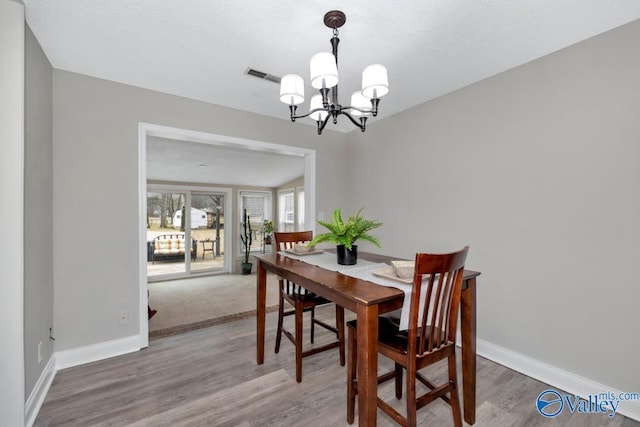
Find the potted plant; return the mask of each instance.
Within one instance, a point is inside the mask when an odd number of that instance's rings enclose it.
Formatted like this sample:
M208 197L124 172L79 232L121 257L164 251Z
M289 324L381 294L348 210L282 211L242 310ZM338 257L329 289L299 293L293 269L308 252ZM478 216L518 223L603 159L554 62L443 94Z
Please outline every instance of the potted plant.
M265 245L271 245L272 243L272 234L274 230L274 228L273 221L265 220L263 225L264 229L264 237Z
M307 246L314 246L319 243L326 242L332 242L337 244L337 263L343 265L352 265L357 263L357 245L353 244L359 240L369 241L381 249L380 241L369 234L371 230L381 226L383 224L376 220L367 220L361 216L362 207L356 214L351 214L346 222L342 220L341 209L334 210L332 222L316 221L321 225L328 229L329 232L317 235L313 239Z
M252 267L252 263L249 262L250 249L252 242L252 230L250 222L250 218L248 214L246 209L244 209L243 214L243 221L242 223L243 231L240 237L245 249L244 257L244 261L241 265L241 270L243 275L251 274Z

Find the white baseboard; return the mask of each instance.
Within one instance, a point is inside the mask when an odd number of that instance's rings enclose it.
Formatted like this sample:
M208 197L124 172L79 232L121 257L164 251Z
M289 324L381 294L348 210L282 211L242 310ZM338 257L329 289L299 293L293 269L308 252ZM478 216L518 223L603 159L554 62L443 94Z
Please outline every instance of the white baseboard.
M88 363L101 360L120 355L137 351L141 349L140 340L140 336L136 335L120 339L99 343L92 345L56 352L56 369L59 370Z
M35 421L39 411L51 385L56 373L56 356L54 353L50 358L28 398L25 404L25 427L31 427Z
M479 355L530 377L543 382L565 392L583 397L609 391L620 394L620 390L599 383L592 380L558 368L483 340L477 339L476 348ZM622 401L616 412L635 420L640 421L640 400ZM625 392L639 392L640 390L625 390Z

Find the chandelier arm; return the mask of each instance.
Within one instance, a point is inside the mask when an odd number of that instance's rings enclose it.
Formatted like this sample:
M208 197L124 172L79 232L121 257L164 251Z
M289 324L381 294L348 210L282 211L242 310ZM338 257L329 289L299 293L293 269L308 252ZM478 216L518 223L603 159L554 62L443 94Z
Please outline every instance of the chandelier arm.
M330 116L331 118L331 114L330 114L325 117L324 121L320 122L321 121L317 121L318 127L318 135L321 135L323 130L325 127L329 119Z
M329 112L329 110L324 108L316 108L312 110L311 110L306 114L298 116L291 116L292 120L294 119L305 118L316 112L321 111Z
M345 111L341 110L340 112L339 110L339 114L345 115L354 125L364 131L364 126L360 123L357 122L350 114Z

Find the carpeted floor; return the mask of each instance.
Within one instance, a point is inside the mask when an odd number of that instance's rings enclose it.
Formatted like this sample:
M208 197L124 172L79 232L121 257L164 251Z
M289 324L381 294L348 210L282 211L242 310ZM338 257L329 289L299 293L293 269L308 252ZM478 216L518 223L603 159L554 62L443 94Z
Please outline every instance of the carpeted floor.
M149 302L152 309L157 310L156 314L149 322L149 338L157 338L172 335L248 317L255 316L256 304L256 274L246 276L240 275L219 275L151 283L149 285ZM267 312L277 310L278 298L278 286L276 276L269 274L267 280Z

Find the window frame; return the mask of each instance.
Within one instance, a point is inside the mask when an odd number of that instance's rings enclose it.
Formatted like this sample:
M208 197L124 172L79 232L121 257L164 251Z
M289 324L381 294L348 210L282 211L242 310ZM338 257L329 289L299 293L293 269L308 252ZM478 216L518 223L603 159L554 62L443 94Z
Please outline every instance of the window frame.
M258 190L238 189L238 227L237 248L238 246L237 255L242 257L244 254L243 244L240 238L241 234L241 229L240 229L243 219L243 197L247 196L254 197L265 197L264 215L263 220L268 221L272 219L273 199L273 192L265 190ZM257 248L252 246L250 253L260 252L260 247ZM254 231L258 232L261 230L256 230ZM256 238L259 236L256 233Z

